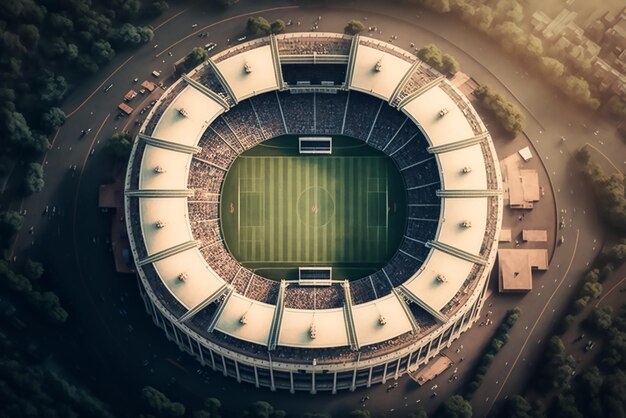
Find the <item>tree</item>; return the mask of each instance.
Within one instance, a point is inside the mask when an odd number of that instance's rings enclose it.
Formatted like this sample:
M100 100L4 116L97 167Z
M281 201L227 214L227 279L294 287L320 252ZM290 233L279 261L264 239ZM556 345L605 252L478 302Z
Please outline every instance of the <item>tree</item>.
M351 411L349 415L350 418L370 418L371 414L369 410L363 409L358 409Z
M208 59L208 52L204 48L200 47L194 47L190 53L186 57L184 63L185 68L190 69L194 68L203 62Z
M620 98L619 96L613 95L608 100L605 105L605 108L608 114L614 117L619 120L626 120L626 101Z
M244 413L244 417L257 418L274 418L283 417L285 414L285 412L281 410L275 410L273 406L267 402L263 401L258 401L253 403L248 407Z
M451 11L449 0L421 0L422 4L429 9L435 12L440 13L447 13Z
M455 75L460 69L460 66L457 60L451 55L446 53L442 55L442 66L443 72L451 75Z
M40 97L43 102L47 104L55 104L61 101L66 95L68 88L66 80L63 76L57 75L49 71L44 71L43 75L39 79L38 83L40 87Z
M110 61L115 56L115 52L108 41L102 40L93 43L91 50L91 54L96 63L100 64L104 64Z
M21 24L18 29L18 33L20 41L25 47L31 50L36 49L40 38L39 30L36 25L30 24Z
M32 280L36 280L40 279L44 272L43 266L41 263L28 258L24 264L23 268L24 274L28 279Z
M363 23L361 21L357 20L350 20L345 27L344 30L345 33L351 35L355 35L360 33L364 31L365 27Z
M436 45L432 44L427 44L422 48L418 50L417 55L420 59L436 69L442 72L443 65L443 61L442 54L440 50Z
M0 282L4 284L7 287L17 292L22 293L27 293L32 291L32 284L25 276L14 273L6 260L0 260Z
M67 311L61 306L58 296L53 292L48 291L44 292L34 291L28 294L28 299L30 303L47 317L51 322L58 323L64 323L68 317Z
M157 16L163 13L169 9L169 6L166 0L153 0L149 5L146 10L146 13L153 16Z
M161 392L150 386L145 386L141 392L141 399L143 404L152 412L159 416L168 417L182 417L185 413L185 407L181 404L177 402L172 402Z
M52 133L57 129L65 123L66 117L65 113L61 109L57 107L52 107L42 115L42 124L48 133Z
M114 32L113 37L118 44L125 45L137 45L148 42L153 38L154 34L152 30L147 27L142 27L136 26L126 23Z
M234 5L238 3L240 1L238 0L218 0L219 4L223 7L229 7Z
M626 260L626 239L622 239L621 241L614 245L606 252L605 256L610 260L621 262Z
M428 418L428 414L426 412L422 407L418 407L418 409L410 414L409 417L410 418Z
M44 180L43 167L38 163L30 163L26 174L24 178L23 188L25 193L29 195L33 193L40 192L43 188L45 183Z
M279 19L275 20L277 21L272 22L271 27L271 33L274 34L279 34L284 32L285 28L285 24L283 20Z
M528 401L523 397L519 395L513 395L507 400L506 405L505 413L502 415L511 418L534 418L534 412L532 407Z
M597 109L599 106L599 101L591 96L588 82L580 77L570 75L563 78L560 85L561 90L571 99L581 104L588 106L593 109Z
M129 157L132 149L132 137L129 133L115 132L108 141L106 145L106 149L114 158L122 161L126 161Z
M13 235L17 233L21 229L23 217L17 212L13 211L5 211L0 213L0 239L4 241L2 246L6 248L6 247Z
M589 324L594 328L599 331L606 331L611 327L612 323L612 318L613 310L611 306L607 306L601 307L597 306L593 308L593 309L589 317Z
M462 396L458 395L453 395L446 400L442 405L440 409L437 414L438 417L443 418L472 418L472 409L470 403L463 398Z
M271 26L269 22L264 18L259 16L260 17L249 17L247 22L246 29L246 33L251 36L265 36L270 34L271 30Z

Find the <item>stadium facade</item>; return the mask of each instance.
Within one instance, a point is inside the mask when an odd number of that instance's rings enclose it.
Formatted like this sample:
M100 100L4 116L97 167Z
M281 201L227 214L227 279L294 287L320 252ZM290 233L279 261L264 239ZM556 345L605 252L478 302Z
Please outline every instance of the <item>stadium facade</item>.
M465 96L449 80L405 50L371 38L330 33L295 33L257 39L218 53L172 85L151 110L134 143L126 178L125 204L128 232L143 300L155 323L165 330L167 337L206 366L259 387L316 392L361 388L395 378L428 362L477 321L495 259L502 216L502 187L497 158L489 133ZM232 257L223 243L219 217L220 189L227 171L238 155L262 142L284 134L325 135L341 134L360 139L391 157L404 177L407 196L407 227L398 251L384 268L360 280L335 282L331 286L303 287L296 283L271 281L243 267Z

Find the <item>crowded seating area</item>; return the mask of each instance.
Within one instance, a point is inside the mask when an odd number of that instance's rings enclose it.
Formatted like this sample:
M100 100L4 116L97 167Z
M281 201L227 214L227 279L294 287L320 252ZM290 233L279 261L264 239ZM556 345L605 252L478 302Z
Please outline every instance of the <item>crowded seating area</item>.
M242 145L246 150L255 146L265 139L254 111L249 100L246 100L241 102L235 107L220 116L226 123Z
M191 188L198 188L206 190L213 193L219 193L222 181L226 172L202 161L193 159L191 163L188 186Z
M439 170L437 162L435 157L431 155L428 159L424 160L418 164L404 170L403 173L407 188L420 187L429 184L440 182Z
M219 306L218 300L215 302L211 303L205 307L200 311L194 315L191 319L185 322L190 328L202 335L206 334L206 331L210 324Z
M350 293L353 305L361 304L376 298L369 276L364 278L354 281L350 283Z
M270 92L254 96L250 100L251 104L257 116L265 138L270 138L285 134L285 126L282 119L280 106L276 92Z
M424 64L419 64L415 69L411 76L398 95L393 103L395 106L402 101L402 100L437 78L440 74L431 67Z
M130 183L129 185L131 189L137 189L139 186L140 175L139 174L142 168L142 160L146 145L144 141L138 140L136 146L136 150L132 157L132 160L129 164L131 168L130 179Z
M244 294L250 283L253 276L252 272L244 268L240 268L240 269L233 281L232 284L236 292L240 294Z
M206 261L217 274L226 282L231 283L235 277L240 268L239 263L232 257L223 244L219 243L205 245L200 250Z
M269 304L275 304L276 302L280 286L281 285L277 282L254 274L243 296Z
M440 203L440 198L436 195L436 191L440 189L440 184L436 184L428 186L422 188L416 189L407 190L407 200L409 204L436 204Z
M292 94L288 91L278 93L279 98L287 126L288 133L293 134L309 134L314 132L315 123L314 122L314 99L313 94Z
M407 118L403 113L385 103L383 103L375 123L368 140L368 144L376 149L383 150L390 141L403 125Z
M395 136L383 149L389 155L393 155L413 141L415 142L413 146L422 147L427 147L428 143L419 130L416 125L409 120L402 127Z
M413 257L407 255L401 251L398 251L384 269L392 283L394 287L399 286L411 277L418 270L422 263L422 258L417 259L415 255L411 254ZM404 240L403 243L408 241L411 242L410 240Z
M195 238L201 242L201 245L209 245L221 240L220 228L218 220L210 220L195 222L191 222L191 226L192 234Z
M215 73L212 67L207 62L205 64L189 74L189 78L200 83L214 92L227 102L230 107L234 106L235 102L228 92L224 87Z
M207 127L200 140L198 145L202 150L196 155L202 159L213 162L220 167L228 168L236 158L238 154L211 129L212 128Z
M343 134L351 136L359 139L366 140L381 103L381 100L368 94L352 91L349 93L348 106Z
M316 121L316 133L321 134L336 134L340 132L342 127L343 119L347 102L347 92L338 91L336 94L332 94L316 93L315 107Z
M369 38L370 39L360 38L359 43L360 44L371 48L376 49L394 56L403 60L409 63L413 63L416 59L416 57L409 53L399 48L393 46L385 42L380 41Z
M209 220L217 220L219 217L219 210L217 202L195 201L188 201L188 210L189 220L192 222L203 222Z
M279 55L311 55L315 54L330 55L349 55L351 44L351 38L314 36L308 37L291 37L287 36L277 38Z
M210 128L226 143L234 150L239 154L245 150L245 149L231 129L226 123L224 119L219 117L211 123Z
M433 159L433 155L427 152L426 148L422 146L424 142L417 140L418 136L416 136L413 141L409 142L401 151L394 154L392 156L401 170L426 160Z
M253 40L246 43L229 49L211 58L217 64L229 58L250 50L267 45L270 43L269 39L265 37L257 39Z

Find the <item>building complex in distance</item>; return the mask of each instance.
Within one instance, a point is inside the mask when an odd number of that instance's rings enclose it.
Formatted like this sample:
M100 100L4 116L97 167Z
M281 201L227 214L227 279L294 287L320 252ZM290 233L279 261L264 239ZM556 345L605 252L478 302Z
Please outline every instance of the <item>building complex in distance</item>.
M393 379L429 361L474 323L483 305L488 279L494 264L502 216L502 186L497 158L489 134L467 98L442 75L401 48L371 38L330 33L296 33L260 38L219 53L175 82L154 106L135 141L126 176L125 207L130 240L143 300L154 320L181 349L197 357L202 364L258 387L316 392L363 387ZM277 138L296 144L299 136L356 139L380 161L377 173L386 173L386 159L402 181L399 209L389 202L389 181L368 172L373 167L352 156L341 159L341 147L332 147L332 155L290 154L289 162L272 164L265 148L255 155L260 164L243 173L239 167L232 187L225 186L240 158ZM276 268L313 267L305 274L320 275L316 283L264 273L258 266L271 261ZM392 214L400 214L398 242L387 246L388 225ZM370 268L362 277L340 274L347 265ZM299 158L320 161L327 170L296 166ZM358 243L342 242L352 231L364 231ZM266 188L284 178L287 191ZM325 192L304 194L313 187ZM366 263L379 254L376 265ZM354 183L356 192L343 187ZM367 197L359 201L360 189Z

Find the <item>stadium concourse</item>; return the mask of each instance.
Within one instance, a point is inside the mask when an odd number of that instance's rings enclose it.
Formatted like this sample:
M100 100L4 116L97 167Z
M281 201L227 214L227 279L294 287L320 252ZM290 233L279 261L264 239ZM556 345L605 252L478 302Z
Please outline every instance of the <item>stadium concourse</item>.
M444 77L403 49L371 38L330 33L297 33L260 38L217 54L173 84L150 112L133 146L126 179L126 218L140 285L146 308L171 340L202 363L237 379L273 389L334 391L365 386L395 378L426 363L473 324L483 304L489 274L494 263L502 215L501 177L490 135L467 99ZM334 281L331 286L306 287L292 281L273 281L242 267L224 245L220 213L221 190L227 172L240 154L267 140L283 135L343 135L359 139L393 159L406 185L407 226L397 252L382 269L355 281Z

